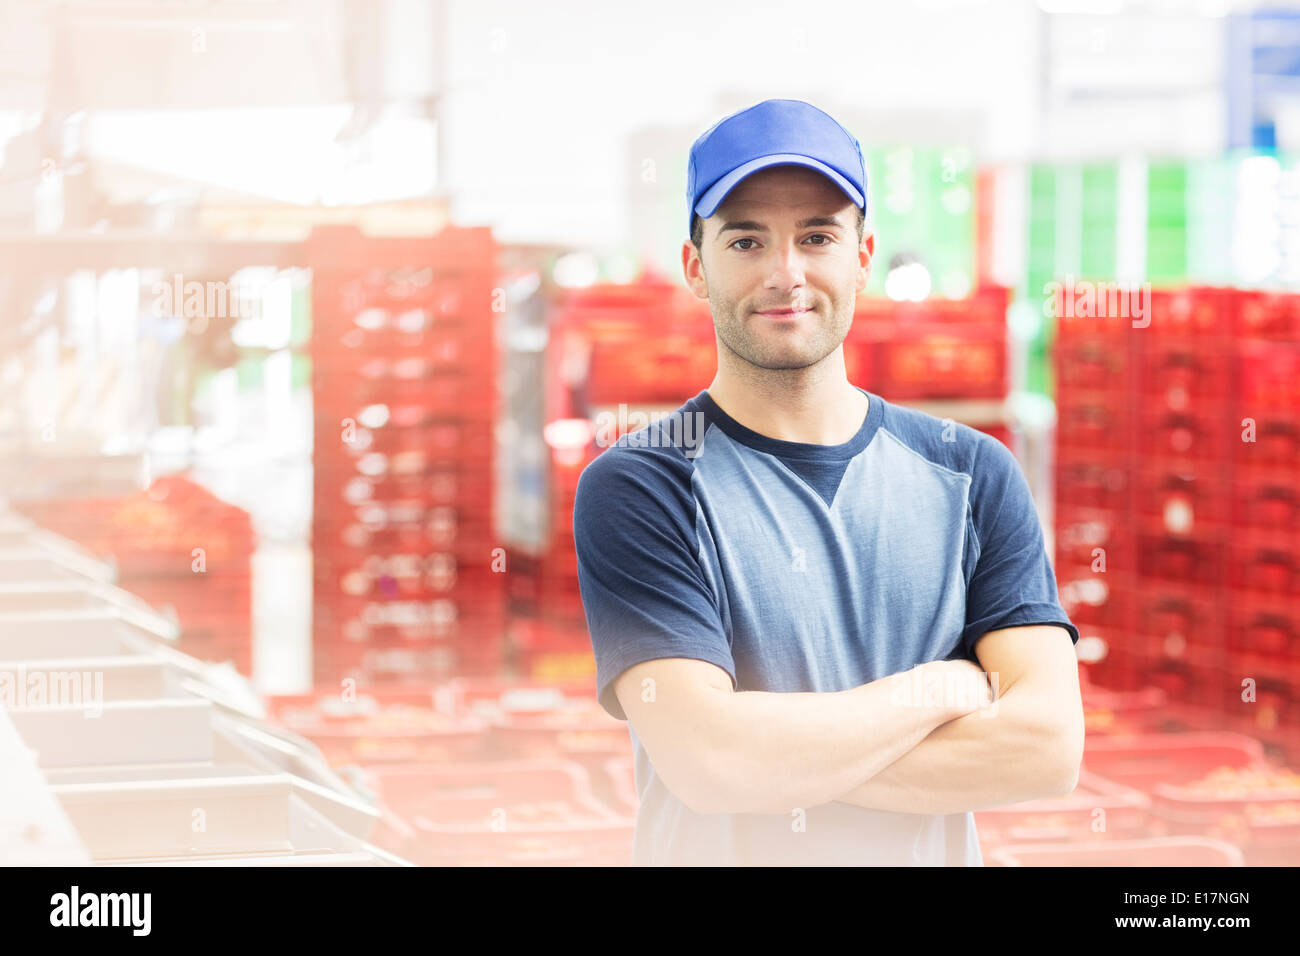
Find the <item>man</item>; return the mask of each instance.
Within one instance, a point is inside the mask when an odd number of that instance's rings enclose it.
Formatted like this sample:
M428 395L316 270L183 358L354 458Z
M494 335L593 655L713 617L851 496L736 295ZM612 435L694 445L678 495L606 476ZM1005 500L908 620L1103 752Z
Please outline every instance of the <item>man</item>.
M719 121L692 146L687 184L692 240L682 245L685 281L712 308L719 358L715 380L668 418L620 440L584 469L577 491L574 522L580 585L597 663L598 694L607 711L631 724L639 799L634 864L768 865L781 864L983 865L971 811L1072 791L1082 754L1083 722L1074 649L1079 634L1063 611L1027 484L1012 453L990 435L899 406L848 382L841 347L868 276L875 237L865 230L866 176L859 142L828 115L801 101L769 100Z

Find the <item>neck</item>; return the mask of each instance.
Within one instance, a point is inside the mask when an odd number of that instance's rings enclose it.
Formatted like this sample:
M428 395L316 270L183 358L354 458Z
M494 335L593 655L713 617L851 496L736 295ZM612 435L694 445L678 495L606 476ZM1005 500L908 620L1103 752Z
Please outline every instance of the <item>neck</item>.
M747 428L773 439L812 444L833 445L846 443L859 431L865 419L869 402L866 395L848 382L841 347L815 365L803 369L773 370L757 368L726 352L725 346L720 346L718 372L708 389L710 397L728 415Z

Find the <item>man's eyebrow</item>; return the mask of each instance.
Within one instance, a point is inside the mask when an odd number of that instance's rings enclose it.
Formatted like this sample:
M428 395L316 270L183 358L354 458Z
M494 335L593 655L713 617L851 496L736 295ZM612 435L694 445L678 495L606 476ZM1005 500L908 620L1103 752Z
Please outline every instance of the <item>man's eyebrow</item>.
M729 230L755 232L769 232L767 226L751 219L725 222L718 231L718 236ZM816 216L796 222L796 229L803 229L813 227L823 227L846 228L837 216Z

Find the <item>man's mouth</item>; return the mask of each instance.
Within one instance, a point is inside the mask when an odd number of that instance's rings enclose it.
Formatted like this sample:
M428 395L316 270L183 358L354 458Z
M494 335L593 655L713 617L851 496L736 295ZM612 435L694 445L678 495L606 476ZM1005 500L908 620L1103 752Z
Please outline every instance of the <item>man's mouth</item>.
M805 308L781 308L783 309L762 310L759 314L775 317L785 317L790 318L800 316L812 310Z

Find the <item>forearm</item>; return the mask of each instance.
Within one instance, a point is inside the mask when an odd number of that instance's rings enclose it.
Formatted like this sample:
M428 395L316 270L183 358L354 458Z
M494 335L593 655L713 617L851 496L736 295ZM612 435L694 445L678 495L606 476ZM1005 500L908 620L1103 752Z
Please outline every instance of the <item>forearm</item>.
M913 675L916 669L838 693L791 693L739 692L726 695L709 727L713 744L705 749L710 784L699 801L714 812L782 813L826 803L891 765L928 736L938 726L969 711L949 695L932 703L917 699L898 683Z
M921 742L883 770L836 798L840 801L867 808L899 812L944 814L971 811L1061 794L1072 789L1079 764L1068 743L1071 738L1052 717L1060 705L1028 688L1009 688L992 708L963 716L940 725Z

